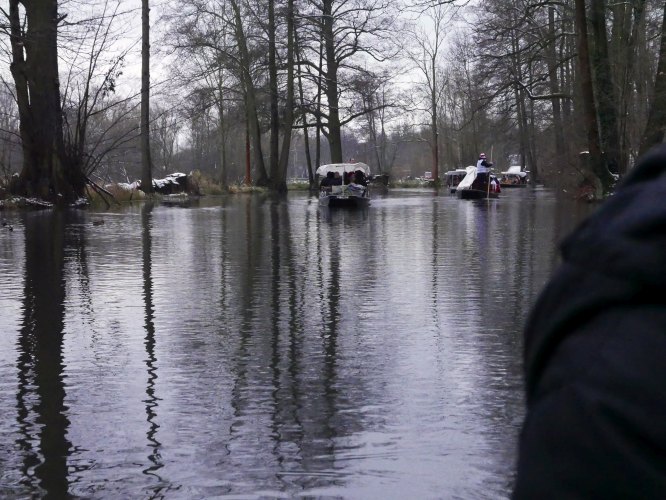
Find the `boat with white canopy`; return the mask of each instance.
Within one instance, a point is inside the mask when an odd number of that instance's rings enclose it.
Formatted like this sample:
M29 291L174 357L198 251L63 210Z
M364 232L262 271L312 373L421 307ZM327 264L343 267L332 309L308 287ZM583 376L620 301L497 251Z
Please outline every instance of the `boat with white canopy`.
M477 169L474 165L466 168L467 172L466 175L456 188L456 193L459 199L473 199L498 198L497 182L492 174L489 172L487 181L480 184L475 182L477 175ZM495 186L493 188L493 181Z
M526 187L528 183L528 171L523 171L520 165L510 166L507 171L501 172L500 183L501 187L506 188L522 187Z
M364 163L358 162L356 163L339 163L323 165L316 170L317 179L321 179L320 185L319 200L320 205L330 207L366 207L370 204L369 190L367 185L370 175L370 167Z

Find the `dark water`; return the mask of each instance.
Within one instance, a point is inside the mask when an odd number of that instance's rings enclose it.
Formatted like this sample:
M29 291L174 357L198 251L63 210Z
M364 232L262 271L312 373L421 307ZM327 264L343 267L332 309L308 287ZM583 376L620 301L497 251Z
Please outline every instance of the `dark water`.
M420 191L398 191L374 200L368 212L326 212L303 194L278 202L252 195L203 200L188 207L138 205L101 213L2 213L15 227L0 234L0 497L207 498L217 497L502 498L510 492L518 429L524 414L521 373L521 327L531 304L557 262L556 244L588 210L545 192L528 190L507 191L502 199L477 203Z

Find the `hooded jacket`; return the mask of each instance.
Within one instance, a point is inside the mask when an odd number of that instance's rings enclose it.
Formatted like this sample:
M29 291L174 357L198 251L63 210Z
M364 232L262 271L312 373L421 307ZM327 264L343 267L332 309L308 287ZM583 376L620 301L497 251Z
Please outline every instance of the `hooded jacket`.
M525 365L527 413L520 437L517 473L513 495L515 499L666 498L666 145L649 152L616 192L564 242L561 248L562 263L541 294L529 317L525 330Z

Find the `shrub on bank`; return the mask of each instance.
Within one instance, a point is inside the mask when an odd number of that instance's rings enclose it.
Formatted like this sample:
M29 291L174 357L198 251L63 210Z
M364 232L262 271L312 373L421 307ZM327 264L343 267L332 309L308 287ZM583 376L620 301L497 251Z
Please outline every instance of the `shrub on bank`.
M236 185L228 185L228 192L233 194L250 193L263 193L267 192L267 188L251 185L247 185L241 184L243 185L234 184Z
M143 191L139 190L135 184L118 183L116 184L106 184L104 188L111 196L104 193L99 193L90 186L86 186L86 191L85 195L92 206L105 206L109 203L115 203L113 202L124 203L134 201L141 201L147 199L147 195Z
M210 195L222 195L225 191L220 182L204 174L198 170L193 170L188 176L188 190L191 194Z
M287 190L302 191L309 190L310 188L309 182L307 181L297 180L299 181L288 182L287 185Z
M88 184L85 189L85 196L91 206L96 207L104 207L109 204L124 203L149 199L162 199L164 193L155 192L148 196L140 188L140 180L130 183L109 183L102 186L103 191L96 189ZM240 181L226 186L198 170L193 170L187 177L187 182L181 182L182 195L212 195L256 193L264 194L268 192L268 188L244 184ZM306 191L310 189L309 181L299 179L287 182L287 190L292 191ZM0 208L5 208L17 206L17 202L11 202L8 187L0 184L0 200L6 200L0 204ZM156 179L155 182L160 186L163 179ZM178 176L184 177L184 174L171 174Z

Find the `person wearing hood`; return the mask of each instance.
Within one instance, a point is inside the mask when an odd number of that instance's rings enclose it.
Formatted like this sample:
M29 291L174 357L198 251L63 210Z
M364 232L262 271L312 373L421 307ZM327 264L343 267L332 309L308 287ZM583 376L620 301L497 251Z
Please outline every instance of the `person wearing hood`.
M531 312L525 328L524 366L526 381L527 412L520 436L516 479L512 497L516 499L631 498L666 498L666 201L666 144L648 153L609 199L565 240L561 246L562 262L543 291Z
M493 164L487 160L485 153L480 153L479 158L476 165L476 176L473 182L473 189L486 190L487 188L487 184L489 177L489 171Z

